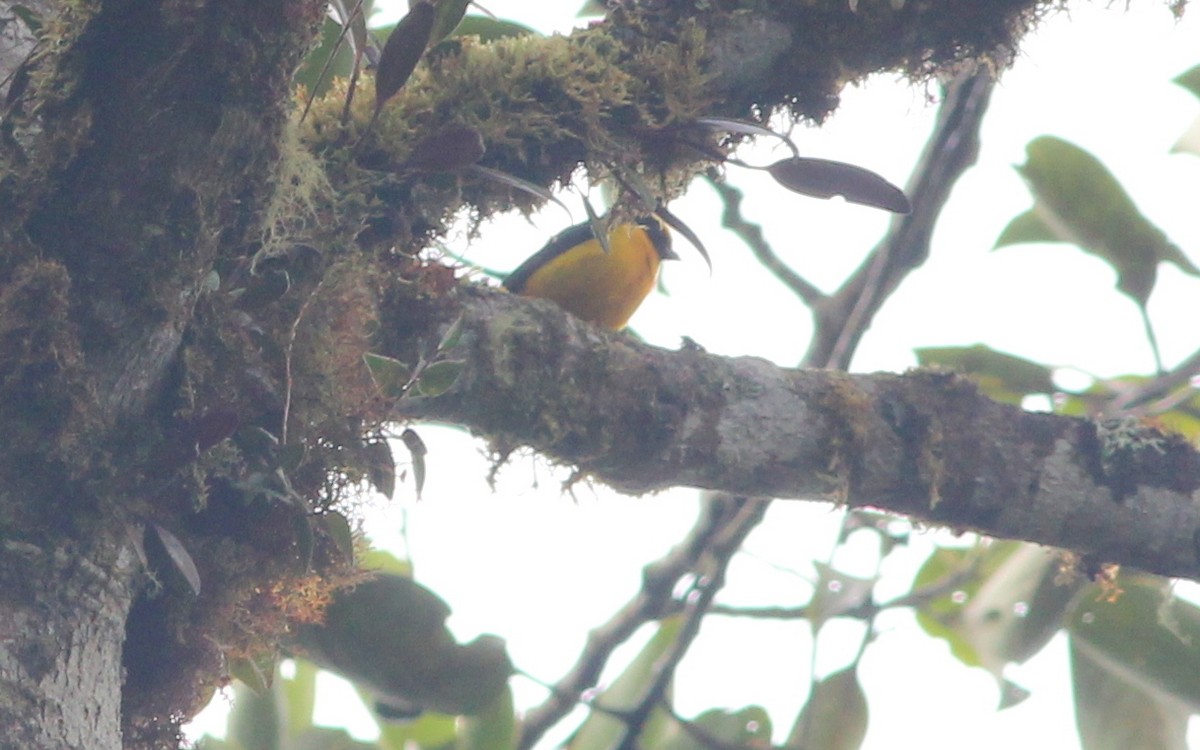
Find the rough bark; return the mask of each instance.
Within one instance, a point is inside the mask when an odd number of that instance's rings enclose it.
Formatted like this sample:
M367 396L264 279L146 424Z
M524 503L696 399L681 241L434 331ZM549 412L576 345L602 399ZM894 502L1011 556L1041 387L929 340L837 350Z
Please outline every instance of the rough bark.
M860 375L821 370L788 370L756 358L721 358L692 348L670 353L579 322L547 303L476 290L444 314L463 321L462 345L440 356L465 363L452 391L435 398L408 398L397 404L399 414L462 423L491 439L502 455L515 446L529 446L623 491L637 493L686 486L773 497L814 499L881 508L948 526L1071 549L1098 562L1120 562L1165 575L1200 578L1200 455L1185 439L1130 420L1103 422L1028 412L989 400L964 378L941 372Z

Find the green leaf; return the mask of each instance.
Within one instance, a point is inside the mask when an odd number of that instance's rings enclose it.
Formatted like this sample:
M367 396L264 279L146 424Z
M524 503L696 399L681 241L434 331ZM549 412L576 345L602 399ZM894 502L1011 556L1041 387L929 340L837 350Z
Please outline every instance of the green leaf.
M1200 117L1197 117L1173 145L1171 149L1171 153L1189 153L1195 155L1200 156Z
M457 750L515 750L517 738L515 712L511 688L507 688L479 715L465 717L462 722L456 744Z
M357 585L354 589L338 592L325 611L325 623L300 625L296 637L306 656L324 668L334 671L369 691L382 702L449 714L475 714L485 710L505 688L513 669L502 640L494 636L481 636L465 646L457 643L444 624L451 610L436 594L407 577L384 574Z
M1171 596L1168 582L1147 576L1123 576L1118 581L1121 590L1118 595L1108 595L1097 586L1088 587L1068 622L1073 646L1095 664L1158 701L1171 701L1183 704L1191 711L1200 711L1200 651L1195 647L1200 641L1200 608Z
M377 750L378 744L361 742L354 740L345 729L324 727L310 727L288 743L286 750Z
M312 726L312 720L315 703L315 692L317 669L311 662L298 658L293 660L294 672L292 677L279 679L276 683L280 692L289 736L296 737Z
M422 397L436 397L444 394L454 386L465 367L466 363L464 360L442 360L431 364L420 372L416 382L416 389Z
M815 591L807 609L814 632L819 631L823 624L829 620L856 609L869 601L875 584L879 578L858 578L841 573L825 563L814 561L818 574Z
M378 354L368 352L363 355L363 359L376 385L382 394L391 398L399 398L403 396L410 382L412 370L409 366L398 360Z
M450 35L461 22L470 4L470 0L439 0L436 6L436 16L430 38L430 44L435 44Z
M1064 616L1076 594L1084 584L1078 580L1067 583L1059 582L1059 558L1050 551L1034 544L1021 544L997 566L962 607L959 622L979 659L981 665L1002 680L1003 667L1011 662L1020 663L1037 653L1063 625Z
M817 682L788 739L786 746L798 748L819 748L823 750L857 750L861 745L866 733L868 720L868 708L865 695L857 678L856 667L850 666Z
M380 724L380 733L379 746L385 750L412 750L413 746L423 749L449 748L455 743L458 735L456 717L438 713L425 713L415 719L404 722L384 722Z
M386 574L412 578L412 561L402 559L386 551L375 548L371 548L363 553L361 561L361 569L368 571L376 571Z
M463 316L459 315L448 327L442 336L437 348L437 352L441 354L454 348L459 344L465 327Z
M987 542L969 550L939 549L926 561L913 584L914 590L941 584L949 580L961 579L960 583L944 595L922 602L917 611L918 624L931 635L946 640L954 656L968 666L979 666L989 670L1004 687L1002 671L1007 663L1023 661L1039 650L1062 625L1064 615L1082 584L1076 581L1062 585L1057 581L1057 559L1039 546L1015 542Z
M1072 243L1106 261L1118 274L1118 289L1144 306L1154 286L1158 264L1164 261L1173 263L1186 273L1198 276L1200 272L1167 237L1165 233L1142 214L1113 175L1090 153L1064 140L1043 135L1027 144L1027 162L1017 168L1028 183L1035 198L1034 210L1047 228L1059 241Z
M342 514L336 511L327 511L314 516L315 522L334 543L338 550L348 562L353 562L355 550L353 532L349 520Z
M600 16L605 15L608 11L601 0L585 0L576 17Z
M1186 706L1153 693L1127 681L1095 660L1084 650L1079 648L1072 636L1070 652L1076 722L1083 750L1186 750L1188 721L1191 713Z
M683 616L675 615L662 620L655 634L615 681L595 699L595 705L608 711L619 712L633 709L640 703L657 678L659 662L672 651L684 623ZM570 750L611 750L624 735L627 724L609 713L593 710L567 745ZM660 709L656 709L651 721L659 726L653 727L648 723L644 730L641 745L649 747L655 743L645 741L645 734L651 731L667 732L663 725L668 716Z
M235 696L232 709L227 722L226 741L241 750L282 750L281 725L277 696L269 689L258 691L243 687L235 688Z
M757 706L750 706L734 712L717 709L708 710L688 722L687 726L673 720L667 724L659 740L654 745L654 750L703 750L707 748L766 748L770 746L772 725L766 710Z
M1194 95L1200 98L1200 64L1172 79L1172 82L1180 86Z
M1053 243L1061 241L1059 237L1035 210L1030 209L1011 220L1001 233L994 244L993 249L1017 244L1043 242Z
M261 653L255 658L235 657L228 660L229 675L239 681L256 694L265 695L271 691L278 656L272 651Z
M921 366L938 366L955 370L967 375L978 384L984 393L995 400L1019 405L1024 396L1031 394L1048 394L1056 391L1050 367L979 344L968 347L930 347L917 349L915 353Z
M477 36L481 41L490 42L506 38L512 38L528 36L541 36L536 31L529 27L510 21L494 19L483 16L470 15L463 18L454 31L453 36Z

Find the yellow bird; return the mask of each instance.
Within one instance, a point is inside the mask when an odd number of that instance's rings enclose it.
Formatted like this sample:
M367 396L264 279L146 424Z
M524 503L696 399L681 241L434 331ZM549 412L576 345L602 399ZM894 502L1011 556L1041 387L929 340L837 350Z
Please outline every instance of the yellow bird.
M671 239L667 228L654 216L614 226L609 233L607 253L596 238L591 223L583 223L569 228L558 234L508 276L503 285L510 291L525 296L552 300L565 310L586 321L615 330L621 330L655 285L661 260L678 259L671 246Z

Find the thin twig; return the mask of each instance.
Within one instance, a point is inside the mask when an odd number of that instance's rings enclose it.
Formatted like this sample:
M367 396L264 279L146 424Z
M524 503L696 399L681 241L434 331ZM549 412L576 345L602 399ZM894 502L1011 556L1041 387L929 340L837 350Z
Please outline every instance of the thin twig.
M525 713L517 746L522 750L530 749L551 726L567 715L577 704L582 693L595 686L603 669L614 650L628 639L643 624L659 617L668 610L675 584L683 576L694 569L709 548L713 539L718 537L729 522L729 514L721 503L705 502L699 518L689 534L664 557L644 568L642 589L605 623L592 631L580 657L570 671L555 684L547 701Z
M846 369L859 341L878 310L907 274L922 264L927 257L933 228L957 180L975 161L979 146L979 129L994 83L991 72L981 70L975 73L961 75L948 85L936 125L906 190L912 204L912 213L893 220L889 233L838 292L816 307L816 330L805 360L806 366L821 366L833 369Z
M736 497L718 501L733 512L727 516L728 520L711 540L704 567L708 568L686 601L684 623L669 651L657 664L655 678L640 701L625 717L626 727L618 750L637 750L639 737L646 722L655 708L663 702L676 670L698 634L703 620L719 590L723 587L729 563L747 536L761 521L769 502L759 498Z
M824 293L797 273L785 262L779 256L765 239L760 225L745 218L741 211L741 203L744 195L739 189L716 179L710 174L706 174L705 179L717 192L723 203L722 226L734 232L749 248L757 260L804 303L811 307L825 299Z

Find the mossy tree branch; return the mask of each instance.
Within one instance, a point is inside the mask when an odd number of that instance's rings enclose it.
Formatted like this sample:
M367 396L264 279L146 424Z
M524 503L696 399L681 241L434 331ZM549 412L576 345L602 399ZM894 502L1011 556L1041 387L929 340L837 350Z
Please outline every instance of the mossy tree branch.
M1165 575L1200 578L1200 453L1185 440L1130 421L1097 422L1055 415L1030 413L991 401L965 379L945 373L851 375L832 371L783 369L756 358L723 358L692 349L667 352L577 321L548 303L479 290L462 296L446 314L463 316L462 350L445 353L466 363L453 391L439 397L401 400L398 415L463 423L490 439L501 454L526 445L624 492L640 493L685 486L772 497L813 499L880 508L958 529L1043 543L1072 550L1095 562L1120 562Z

